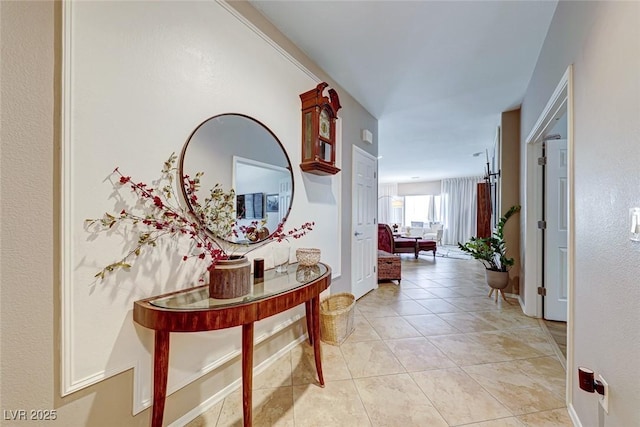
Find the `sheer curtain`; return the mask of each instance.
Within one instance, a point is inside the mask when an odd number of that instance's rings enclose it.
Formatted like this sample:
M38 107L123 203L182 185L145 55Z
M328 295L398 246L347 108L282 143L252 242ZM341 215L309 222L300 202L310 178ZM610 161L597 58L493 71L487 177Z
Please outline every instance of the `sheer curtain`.
M391 224L397 221L392 203L397 196L398 185L396 184L379 184L378 189L378 223L385 224Z
M442 207L441 205L444 225L443 240L444 244L456 245L459 242L463 243L467 241L476 234L477 200L477 184L484 181L482 177L468 177L464 178L443 179L441 183Z

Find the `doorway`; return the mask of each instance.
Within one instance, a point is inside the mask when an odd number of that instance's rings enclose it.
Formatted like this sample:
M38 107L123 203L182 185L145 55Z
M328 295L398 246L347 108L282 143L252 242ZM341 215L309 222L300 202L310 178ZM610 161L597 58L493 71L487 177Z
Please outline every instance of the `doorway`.
M555 342L559 351L558 357L564 358L566 363L567 333L568 269L568 243L567 239L568 223L568 203L567 184L568 160L566 108L559 112L560 116L555 118L556 123L552 130L543 137L542 148L542 161L540 162L543 194L542 201L542 225L541 229L543 242L541 255L542 269L542 310L544 322L548 333Z
M573 104L572 65L565 72L534 126L526 139L526 170L525 217L524 230L525 238L524 287L520 296L523 300L523 309L527 315L542 318L546 316L550 303L549 287L551 279L547 278L545 284L545 269L552 268L545 262L543 254L547 257L564 258L561 265L566 265L563 271L552 273L566 283L564 291L557 291L555 298L564 300L566 307L559 310L566 316L566 339L567 403L572 400L569 374L574 372L573 353L573 313L575 241L574 233L575 215L573 180L574 175L573 152ZM559 220L566 232L566 247L562 249L562 257L558 253L562 244L558 243L554 254L550 246L545 247L545 235L539 221L543 221L544 204L549 202L548 189L545 193L543 182L544 171L539 165L543 142L552 143L566 139L566 148L562 154L566 168L566 177L545 177L558 183L563 179L562 189L564 202L558 202L555 215L567 216ZM560 145L555 146L545 145L545 151L552 148L562 150ZM563 126L564 135L560 132L556 132L556 126ZM559 133L560 137L551 136ZM547 297L543 296L546 289ZM566 124L561 125L566 118ZM558 298L562 293L564 298Z

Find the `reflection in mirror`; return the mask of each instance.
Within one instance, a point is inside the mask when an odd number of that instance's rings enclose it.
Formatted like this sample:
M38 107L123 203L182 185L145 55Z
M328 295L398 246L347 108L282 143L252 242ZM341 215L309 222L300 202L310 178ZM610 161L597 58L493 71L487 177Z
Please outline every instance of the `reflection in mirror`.
M236 156L234 160L234 187L236 191L238 225L250 226L251 222L257 220L270 232L275 231L279 223L287 216L291 201L291 173L289 169ZM247 240L263 240L267 236L247 236Z
M233 243L256 243L266 239L288 215L293 197L293 180L290 161L280 142L270 130L253 118L238 114L222 114L208 119L199 125L190 136L183 148L180 159L180 177L187 175L194 177L197 172L204 172L200 180L201 184L197 194L199 200L204 200L215 185L220 184L225 191L234 189L236 194L236 211L238 236L234 238ZM239 231L240 227L258 223L256 227L250 227L246 234ZM190 210L194 207L187 200Z

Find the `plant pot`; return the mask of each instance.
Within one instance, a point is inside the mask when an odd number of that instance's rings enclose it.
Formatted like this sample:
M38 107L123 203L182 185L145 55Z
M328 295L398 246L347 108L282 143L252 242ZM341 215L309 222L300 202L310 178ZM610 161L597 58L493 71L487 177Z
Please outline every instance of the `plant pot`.
M509 272L496 271L487 269L485 271L487 284L493 289L501 290L507 287L509 283Z
M251 280L250 282L251 266L249 260L243 256L235 256L228 259L218 260L216 264L209 269L209 294L210 298L223 299L237 298L251 293Z

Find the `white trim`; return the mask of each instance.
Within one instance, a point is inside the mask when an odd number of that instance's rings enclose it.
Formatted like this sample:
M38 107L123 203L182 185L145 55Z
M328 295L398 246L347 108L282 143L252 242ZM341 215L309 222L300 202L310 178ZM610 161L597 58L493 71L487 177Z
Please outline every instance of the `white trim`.
M73 136L72 129L73 104L72 89L72 30L73 2L64 1L62 5L62 88L61 125L60 182L61 207L60 224L61 228L60 251L61 255L60 268L60 320L61 359L60 363L61 373L60 392L63 397L135 367L136 362L132 360L123 363L118 366L103 370L81 378L76 378L75 367L75 350L73 330L75 311L73 307L74 295L74 288L72 284L74 267L73 249L73 239L70 231L77 222L73 215L73 202L74 198L72 178L75 164L72 147Z
M542 180L540 167L536 161L542 154L542 144L526 144L525 149L526 180L527 184L525 191L526 195L525 212L522 222L525 232L524 268L525 298L526 303L523 308L525 314L532 317L542 317L542 297L537 294L537 288L542 285L542 268L539 255L542 251L542 233L537 227L537 221L541 219L542 213L539 209L542 204L543 192L540 184Z
M317 83L324 81L321 79L312 72L280 46L272 39L234 8L225 0L216 0L219 5L221 6L242 23L269 44L275 50L279 53L286 59Z
M72 251L71 236L67 231L71 229L71 220L70 215L72 202L71 179L73 162L71 158L72 151L70 146L71 136L71 106L72 102L71 91L71 9L70 2L62 2L62 83L61 134L61 151L60 156L61 172L61 207L60 224L62 232L60 241L61 267L60 288L61 313L61 396L65 396L77 389L73 379L73 337L72 333L73 315L73 310L65 310L65 307L70 307L73 299L72 289L70 285L72 273Z
M573 423L574 427L583 427L583 426L575 409L573 405L572 404L568 404L567 408L568 412L570 418Z
M568 257L567 261L568 265L568 301L567 314L568 318L567 327L567 369L566 392L567 406L572 402L573 394L573 376L570 374L575 370L574 355L574 328L575 298L575 250L576 246L575 231L575 149L573 122L574 124L574 95L572 71L572 64L567 69L568 76L567 95L567 137L568 159L568 193L567 195L569 203L568 230Z
M546 105L525 141L527 144L536 142L544 133L552 122L551 120L561 105L566 102L567 94L565 92L568 86L572 71L572 65L570 65L565 72Z

